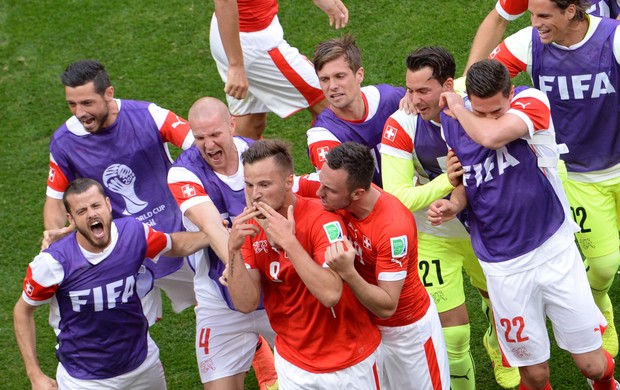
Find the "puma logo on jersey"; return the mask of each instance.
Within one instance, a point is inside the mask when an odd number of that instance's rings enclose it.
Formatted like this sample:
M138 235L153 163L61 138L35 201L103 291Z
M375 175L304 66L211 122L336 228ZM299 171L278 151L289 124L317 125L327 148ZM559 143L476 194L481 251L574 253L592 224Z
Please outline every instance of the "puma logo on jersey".
M515 105L519 105L524 109L530 104L532 103L530 103L514 102Z
M567 76L549 76L539 75L539 89L547 95L559 95L561 100L566 100L570 99L581 100L587 98L593 99L598 98L602 95L616 93L616 91L611 82L608 75L604 71L597 74L587 74Z
M186 122L177 116L176 115L177 121L171 124L171 126L172 128L176 128L177 126L186 124Z

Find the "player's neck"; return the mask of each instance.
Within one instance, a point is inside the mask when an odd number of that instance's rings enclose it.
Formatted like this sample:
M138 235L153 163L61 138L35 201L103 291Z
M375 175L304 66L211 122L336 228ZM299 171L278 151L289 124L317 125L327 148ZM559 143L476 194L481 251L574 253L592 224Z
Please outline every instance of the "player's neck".
M104 128L108 128L112 126L115 122L118 116L120 110L117 102L115 99L111 99L108 103L108 116L105 122L102 127Z
M360 94L351 104L341 108L337 108L333 106L330 107L335 114L340 118L349 121L359 121L363 120L366 116L366 106L364 100Z
M354 217L359 220L363 220L371 213L375 206L381 194L381 192L377 189L371 185L368 191L367 191L358 199L353 202L347 207L347 211Z
M562 40L555 43L562 46L569 47L579 43L584 39L588 31L589 27L589 18L587 17L582 21L575 21L568 27L567 31Z

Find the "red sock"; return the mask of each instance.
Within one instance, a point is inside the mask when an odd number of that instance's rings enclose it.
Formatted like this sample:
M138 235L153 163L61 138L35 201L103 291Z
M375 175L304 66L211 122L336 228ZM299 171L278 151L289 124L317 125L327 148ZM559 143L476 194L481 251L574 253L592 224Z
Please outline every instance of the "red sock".
M252 364L259 387L259 388L264 389L263 385L273 385L277 380L277 374L274 365L274 356L266 340L261 336L259 336L255 355Z
M530 388L529 388L523 384L523 383L521 380L518 390L530 390ZM543 389L544 390L552 390L549 380Z
M594 390L615 390L616 386L616 382L613 376L615 367L615 363L612 357L607 351L603 350L607 361L607 367L605 371L601 377L597 380L593 380L592 386Z

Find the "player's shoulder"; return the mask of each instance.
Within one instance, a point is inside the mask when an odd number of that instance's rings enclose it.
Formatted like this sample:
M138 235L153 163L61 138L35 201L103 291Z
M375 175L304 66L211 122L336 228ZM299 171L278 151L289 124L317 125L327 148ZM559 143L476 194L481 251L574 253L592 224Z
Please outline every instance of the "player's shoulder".
M511 106L522 104L523 103L518 102L526 99L532 103L536 103L540 102L546 106L550 106L549 100L546 94L538 89L532 87L526 86L521 86L515 88L514 96L511 103Z
M196 165L202 157L196 145L192 145L191 147L185 150L179 154L177 158L172 165L174 167L188 167Z

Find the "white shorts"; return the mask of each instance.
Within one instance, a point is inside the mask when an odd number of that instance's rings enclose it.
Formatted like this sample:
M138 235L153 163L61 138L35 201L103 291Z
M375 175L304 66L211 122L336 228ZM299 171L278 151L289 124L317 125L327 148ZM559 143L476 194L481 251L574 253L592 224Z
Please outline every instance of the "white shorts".
M263 30L249 33L240 33L240 39L243 52L244 64L249 86L248 95L244 100L238 100L226 95L230 112L236 116L258 113L272 112L281 117L285 118L300 110L313 106L323 100L324 96L312 63L295 48L290 46L283 38L283 30L276 15L270 26ZM227 79L228 61L221 40L216 18L214 13L211 21L210 36L210 49L217 66L219 74L225 83Z
M568 248L546 262L532 269L504 276L486 275L498 338L504 359L513 367L530 366L547 361L550 356L550 343L546 326L546 317L551 320L556 341L561 348L575 354L590 352L602 346L601 331L607 324L601 313L594 303L580 254L575 244L571 242ZM485 262L480 263L485 270Z
M263 336L273 346L275 334L269 323L265 310L259 310L246 314L226 308L196 306L196 340L195 344L198 367L202 383L208 382L246 372L250 369L255 352L259 334Z
M421 390L450 389L450 378L449 363L442 329L436 307L432 299L430 299L431 304L426 314L419 320L412 324L400 327L394 327L378 326L382 336L381 351L381 380L382 389L393 390L411 388L411 384L416 383L415 388Z
M165 390L167 387L163 368L159 358L159 350L157 346L148 334L148 353L146 359L139 367L132 371L109 379L89 380L82 380L71 377L60 362L57 369L56 378L59 389L68 390L94 390L117 389L148 390Z
M178 313L187 308L196 305L196 300L194 292L194 273L188 264L187 259L184 259L182 267L173 273L159 279L155 280L153 289L141 299L144 313L151 327L155 322L162 317L163 312L161 291L163 290L170 300L174 311Z
M326 389L343 390L377 390L381 389L379 377L380 351L378 348L364 360L348 368L328 373L323 373L319 374L306 371L292 364L280 356L274 348L275 362L276 372L277 370L279 390L322 390Z

